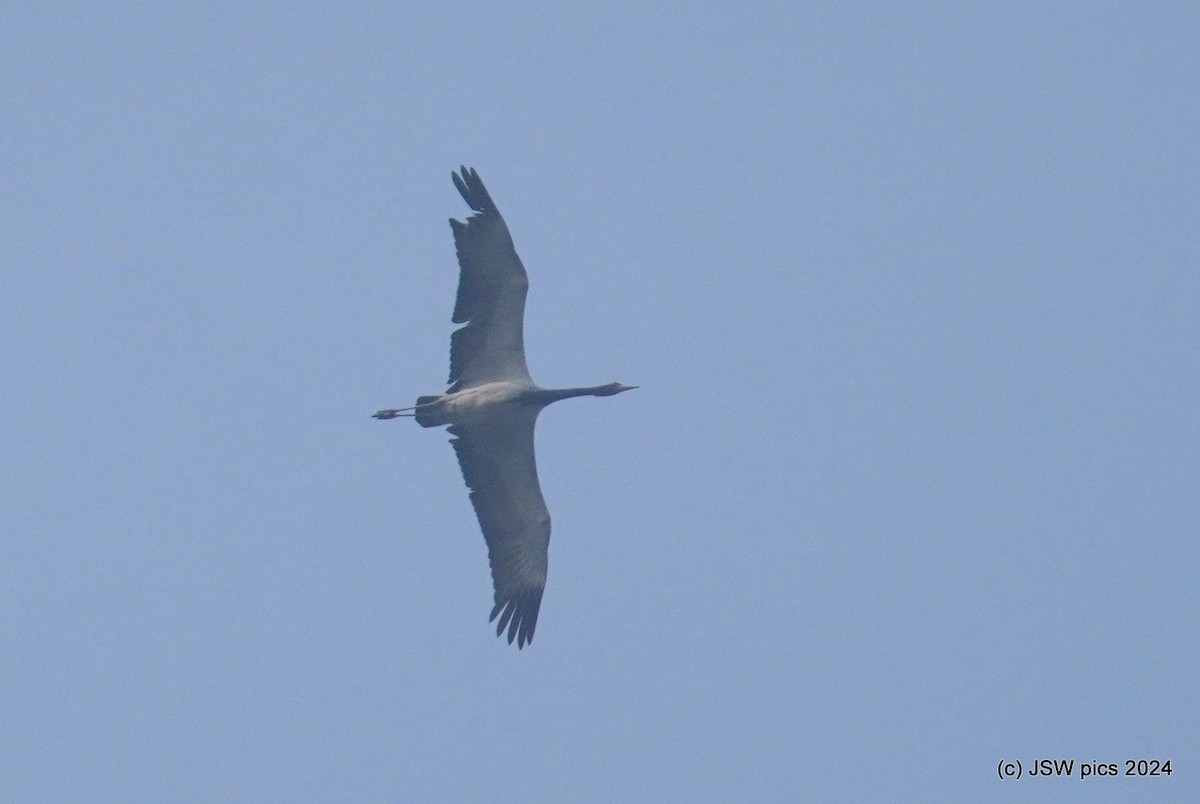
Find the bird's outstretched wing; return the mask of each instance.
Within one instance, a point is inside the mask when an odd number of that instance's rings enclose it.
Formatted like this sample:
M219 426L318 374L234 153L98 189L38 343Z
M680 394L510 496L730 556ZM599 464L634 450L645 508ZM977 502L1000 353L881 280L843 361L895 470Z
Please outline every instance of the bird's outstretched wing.
M461 272L452 322L466 325L453 332L451 341L450 392L494 381L531 381L526 363L523 344L523 315L528 286L527 274L515 250L508 228L476 171L463 167L451 178L466 202L476 213L463 222L450 219Z
M509 644L516 638L519 649L532 640L547 576L548 546L551 528L550 516L539 486L534 451L534 429L538 408L506 410L480 423L452 425L449 430L457 457L488 548L494 587L494 605L489 620L498 618L497 636L506 631Z

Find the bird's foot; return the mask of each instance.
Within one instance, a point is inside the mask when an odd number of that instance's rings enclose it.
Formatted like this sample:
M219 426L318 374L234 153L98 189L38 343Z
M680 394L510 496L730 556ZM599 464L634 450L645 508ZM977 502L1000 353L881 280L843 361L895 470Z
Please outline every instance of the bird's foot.
M413 416L414 414L400 412L404 409L385 409L372 414L373 417L381 420L385 420L403 416Z

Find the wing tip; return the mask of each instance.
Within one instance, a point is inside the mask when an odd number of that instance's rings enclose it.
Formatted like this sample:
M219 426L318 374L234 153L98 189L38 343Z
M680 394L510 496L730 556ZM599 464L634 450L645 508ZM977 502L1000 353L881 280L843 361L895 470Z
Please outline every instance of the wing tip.
M460 165L459 171L451 173L454 185L469 207L476 212L495 211L495 206L477 171L473 168L468 168L464 165Z
M462 177L457 171L451 174L454 185L467 204L471 206L470 192L465 182L464 177L468 175L464 166L459 168L462 173Z
M495 621L499 617L496 630L497 637L502 637L507 628L507 640L510 645L515 641L519 650L533 641L544 587L524 589L496 602L489 617L489 622Z

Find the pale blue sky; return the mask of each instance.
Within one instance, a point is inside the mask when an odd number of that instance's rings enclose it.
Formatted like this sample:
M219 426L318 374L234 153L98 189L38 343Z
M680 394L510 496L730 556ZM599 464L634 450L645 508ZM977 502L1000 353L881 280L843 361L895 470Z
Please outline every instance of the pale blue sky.
M1200 15L1188 4L834 4L559 4L254 4L32 4L0 11L0 344L0 536L1 795L15 801L759 800L1196 800L1200 429ZM447 218L466 212L449 178L460 162L477 167L509 223L532 280L526 327L531 370L543 385L637 383L636 393L557 404L539 421L539 469L554 521L548 586L534 644L521 652L492 636L486 552L445 434L369 416L444 388L456 270ZM1172 778L998 781L998 761L1173 759Z

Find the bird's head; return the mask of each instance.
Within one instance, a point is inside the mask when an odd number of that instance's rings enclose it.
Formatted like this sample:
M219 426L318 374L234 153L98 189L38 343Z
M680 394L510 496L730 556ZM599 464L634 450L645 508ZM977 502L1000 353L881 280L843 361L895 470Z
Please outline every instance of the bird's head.
M609 396L637 388L639 386L627 386L617 382L613 382L606 385L600 386L594 391L594 395L599 396Z

